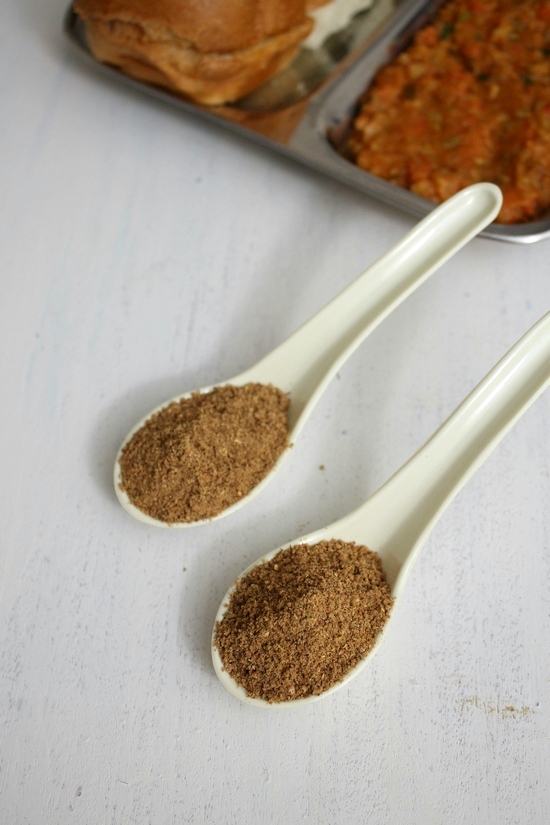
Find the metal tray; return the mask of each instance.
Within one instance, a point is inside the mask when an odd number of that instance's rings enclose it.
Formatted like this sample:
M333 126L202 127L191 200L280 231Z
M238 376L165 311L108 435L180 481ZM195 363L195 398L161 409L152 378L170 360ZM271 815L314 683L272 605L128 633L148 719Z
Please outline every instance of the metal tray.
M95 60L88 47L82 22L69 7L64 22L65 32L84 57L104 73L182 109L230 128L322 173L330 176L387 204L418 217L424 216L435 207L432 202L362 170L346 159L337 151L335 138L345 130L350 121L360 96L380 66L389 61L429 19L442 0L375 0L371 9L356 16L345 29L331 36L317 50L302 49L290 67L260 89L233 105L212 107L201 106L160 88L132 79L116 69ZM550 237L550 216L543 220L511 225L493 223L480 234L485 237L517 243L531 243Z

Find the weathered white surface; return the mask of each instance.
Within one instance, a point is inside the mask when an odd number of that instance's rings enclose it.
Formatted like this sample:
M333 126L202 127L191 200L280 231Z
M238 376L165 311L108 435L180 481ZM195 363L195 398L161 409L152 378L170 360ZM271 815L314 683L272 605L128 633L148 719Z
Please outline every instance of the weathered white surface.
M348 688L302 711L268 713L242 706L222 690L210 666L209 641L214 612L230 581L245 565L271 548L338 517L360 503L409 456L520 335L550 308L550 244L523 247L476 239L404 304L356 353L324 397L276 481L234 518L185 532L156 531L131 520L117 504L111 485L112 464L120 441L133 422L164 397L235 374L255 361L331 298L410 227L413 220L231 134L110 83L82 65L61 36L62 0L6 0L0 11L2 110L0 185L2 276L0 339L3 354L0 589L0 798L2 821L10 825L169 823L311 823L315 825L447 823L547 825L550 802L550 396L541 397L447 511L425 548L384 646L370 668Z

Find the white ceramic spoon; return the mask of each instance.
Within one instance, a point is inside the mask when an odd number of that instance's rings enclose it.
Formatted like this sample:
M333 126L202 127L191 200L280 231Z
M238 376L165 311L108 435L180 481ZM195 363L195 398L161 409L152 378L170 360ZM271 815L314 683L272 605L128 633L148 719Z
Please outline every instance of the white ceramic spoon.
M272 384L290 395L289 424L289 442L294 442L323 391L345 361L382 320L446 261L494 219L500 210L502 199L500 189L491 183L480 183L463 190L435 209L341 293L279 346L250 369L218 385L232 384L239 387L249 382ZM114 484L119 501L127 512L138 520L160 527L186 527L206 523L199 521L171 524L152 518L134 506L120 485L121 477L120 461L121 452L134 433L141 428L152 415L174 402L192 394L187 393L166 401L146 415L128 434L118 453L114 470ZM214 518L220 518L238 509L265 486L279 468L287 453L286 449L266 477L247 495ZM206 387L198 391L207 393L214 387Z
M257 565L269 560L284 547L299 544L313 545L323 540L336 539L365 545L380 555L395 600L394 611L412 567L433 527L449 503L530 405L550 383L550 313L548 313L510 350L418 452L365 503L350 514L329 526L287 544L267 554L245 570L241 577ZM356 676L378 648L389 620L370 653L338 683L319 696L272 704L260 699L251 699L224 669L212 635L212 654L215 671L225 688L236 697L246 703L272 708L314 701L333 692ZM216 624L223 618L234 584L224 597L216 618Z

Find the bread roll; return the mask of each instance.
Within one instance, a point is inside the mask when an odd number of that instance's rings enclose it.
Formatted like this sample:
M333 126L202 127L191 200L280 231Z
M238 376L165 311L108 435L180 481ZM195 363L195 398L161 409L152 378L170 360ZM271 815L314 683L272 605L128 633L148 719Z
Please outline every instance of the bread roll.
M262 84L290 63L313 24L307 13L308 9L324 4L324 0L75 0L74 7L77 14L84 20L89 46L96 59L116 66L129 76L179 92L200 104L219 105L237 100Z

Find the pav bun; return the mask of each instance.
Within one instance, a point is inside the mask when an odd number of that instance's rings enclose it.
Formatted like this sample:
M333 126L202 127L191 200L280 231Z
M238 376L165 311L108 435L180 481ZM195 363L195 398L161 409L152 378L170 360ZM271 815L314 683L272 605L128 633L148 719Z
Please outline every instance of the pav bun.
M213 106L232 102L257 88L288 65L311 30L313 22L306 12L324 4L325 0L75 0L74 10L84 22L89 46L97 60L116 66L125 73L142 81L155 84L181 94L201 104Z

